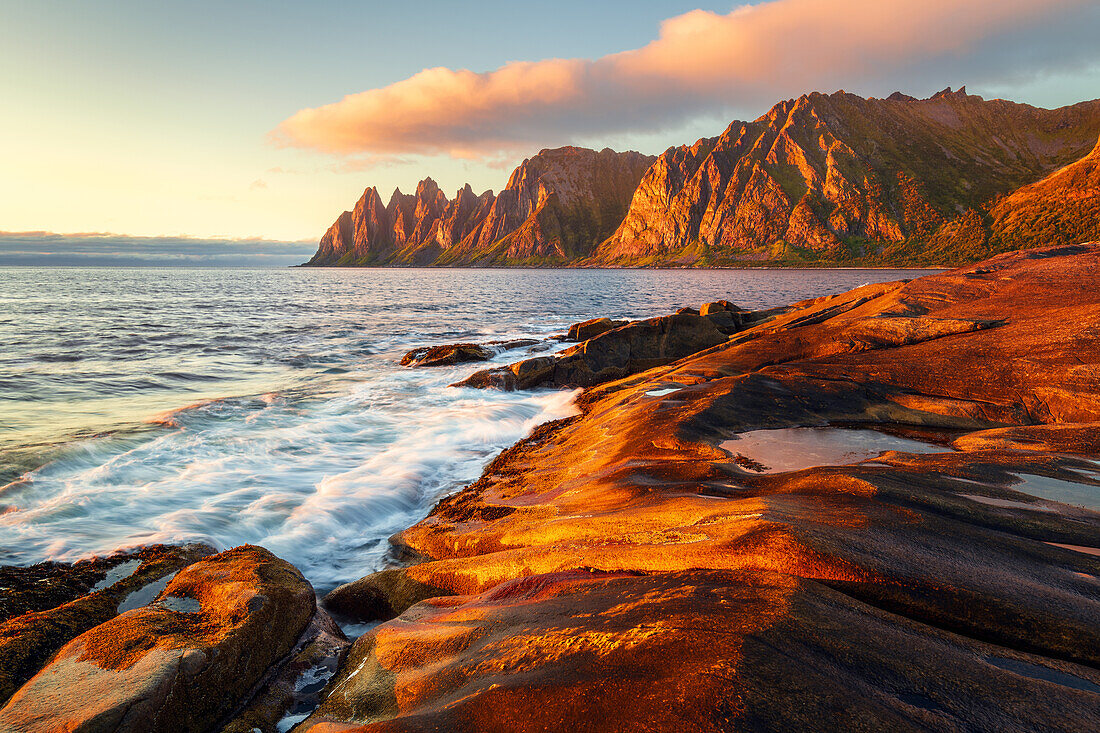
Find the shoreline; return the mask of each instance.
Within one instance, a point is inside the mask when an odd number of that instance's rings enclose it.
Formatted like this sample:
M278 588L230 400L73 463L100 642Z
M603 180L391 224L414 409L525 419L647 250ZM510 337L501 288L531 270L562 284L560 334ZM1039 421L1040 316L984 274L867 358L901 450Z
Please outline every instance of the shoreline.
M1100 694L1094 659L1080 656L1095 631L1056 610L1062 580L1028 599L984 575L988 564L1036 579L1047 562L1096 574L1100 566L1088 548L1100 545L1100 514L1040 497L1012 488L1014 476L1040 475L1069 484L1097 464L1063 454L1097 450L1094 427L1000 429L1012 411L985 415L943 397L893 396L885 413L879 396L854 383L836 395L834 379L771 383L779 375L733 377L723 352L781 348L790 329L811 329L829 355L852 354L850 346L833 352L829 339L857 337L864 359L909 348L958 375L954 359L970 352L969 339L1017 339L1001 321L910 315L924 296L894 283L805 302L730 338L730 342L640 374L589 386L578 398L580 415L544 425L494 459L477 482L437 503L427 518L392 538L393 545L416 561L345 586L329 596L329 605L396 617L353 645L347 669L389 669L401 695L415 695L405 714L446 726L471 714L500 731L519 724L527 703L522 687L501 696L488 694L502 679L488 671L457 714L447 703L453 690L444 673L449 665L506 668L519 662L509 647L474 641L525 632L540 656L525 659L523 677L565 687L542 701L555 715L569 715L571 695L599 676L661 664L707 688L704 695L685 698L633 689L601 711L624 727L639 723L639 711L615 714L630 699L646 699L644 722L668 730L670 710L710 730L694 712L713 709L724 693L701 682L698 660L679 647L687 645L711 665L722 659L698 639L698 609L650 598L652 582L674 582L678 594L732 587L777 610L740 612L763 626L736 633L744 645L768 637L766 648L794 649L820 633L815 613L786 611L792 592L800 605L842 607L853 623L830 646L863 659L839 681L815 679L826 701L850 684L865 685L888 669L942 710L971 716L1000 705L1019 717L1030 696L1006 694L995 681L963 694L961 685L998 673L969 669L968 675L935 680L943 653L965 667L964 657L979 653L993 669L1048 669L1070 688ZM710 435L736 436L735 424L765 432L808 421L810 425L919 426L957 436L931 454L900 454L773 475L743 469ZM756 696L735 710L734 719L791 724L784 696L755 681L772 664L767 654L737 667L734 675ZM308 720L305 730L372 719L362 708L366 689L345 672L335 678L336 690ZM896 527L898 511L954 528L949 546L969 572L948 571L936 555L907 556L944 530ZM736 379L738 401L757 402L788 391L815 407L791 416L733 403L713 383ZM591 653L558 635L569 627L571 640L609 633L606 653L619 659L582 672L569 661ZM899 643L907 636L951 650L890 660L888 648L854 638L880 635ZM883 708L877 694L848 701L856 715L897 722L917 713L904 703ZM852 553L845 511L874 526L876 554ZM610 633L600 621L605 610L577 615L576 608L607 609L605 605L646 610ZM992 528L1030 543L1026 561L1014 543L992 550L987 532ZM789 529L764 518L796 497L802 502ZM1013 454L1020 441L1041 441L1053 453ZM1008 256L994 270L1031 269L1025 256ZM1076 611L1097 615L1097 593L1086 590ZM447 634L468 624L479 630L455 648ZM400 687L405 675L434 675L414 689ZM829 539L801 535L804 526L819 526ZM548 617L552 626L530 635L529 624ZM404 660L412 648L414 658L436 659L429 668ZM936 342L965 344L936 357ZM784 631L775 637L773 612L787 619ZM809 672L784 667L784 674L808 681ZM656 658L644 650L649 639L661 650ZM719 506L742 505L733 518ZM921 282L930 295L941 286ZM627 473L612 466L635 464Z
M406 562L339 587L308 613L301 585L274 559L257 548L230 551L195 562L154 604L103 623L129 635L138 623L177 621L174 599L197 598L203 623L231 624L220 606L208 608L227 562L299 619L276 643L295 648L287 672L252 670L255 689L233 712L210 712L227 731L270 730L291 703L273 689L323 677L320 705L296 718L296 731L529 730L551 720L556 728L711 730L871 727L888 729L1047 727L1079 730L1100 713L1100 556L1100 510L1078 505L1100 497L1100 300L1090 276L1100 264L1100 244L1011 253L972 267L900 282L876 284L754 313L723 302L624 325L585 321L587 339L562 352L483 370L463 381L468 386L582 386L575 416L545 423L491 460L475 482L439 500L421 520L391 538L391 556ZM61 675L94 628L65 646L0 714L0 726L43 699L45 674ZM353 623L377 624L352 644L336 639L325 609ZM202 638L156 633L152 651L202 646ZM252 630L233 643L247 650Z

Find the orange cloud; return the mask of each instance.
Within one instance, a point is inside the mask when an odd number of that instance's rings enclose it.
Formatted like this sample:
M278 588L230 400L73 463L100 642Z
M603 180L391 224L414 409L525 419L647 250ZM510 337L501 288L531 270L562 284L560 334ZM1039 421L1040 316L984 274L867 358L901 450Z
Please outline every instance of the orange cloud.
M1100 11L1089 0L820 0L775 0L723 14L697 10L664 21L657 39L641 48L594 59L562 59L511 63L488 73L434 67L391 85L350 95L338 102L297 112L271 133L277 143L343 155L447 154L455 158L481 158L608 133L652 130L684 122L700 114L746 109L815 89L961 83L994 80L1100 59L1099 45L1081 27L1096 29Z

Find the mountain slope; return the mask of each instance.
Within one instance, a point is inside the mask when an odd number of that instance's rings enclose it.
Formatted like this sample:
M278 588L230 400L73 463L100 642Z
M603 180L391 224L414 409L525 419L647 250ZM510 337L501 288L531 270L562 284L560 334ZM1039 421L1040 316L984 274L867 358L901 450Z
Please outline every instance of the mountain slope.
M752 122L735 122L718 138L666 151L644 177L621 226L599 249L589 264L705 264L760 261L848 262L871 259L910 260L937 238L951 240L951 232L966 233L970 212L986 207L991 200L1032 182L1089 152L1100 129L1100 101L1047 111L1000 100L990 101L948 89L924 101L897 94L888 99L866 99L841 92L832 95L812 94L777 104L768 114Z
M467 184L449 201L430 177L420 182L414 197L395 192L385 207L374 187L367 189L353 211L343 213L323 237L317 252L307 265L529 265L566 264L589 255L621 222L638 182L655 158L634 152L594 151L574 146L542 151L517 167L498 197L490 191L477 196Z
M1020 189L996 204L992 209L992 236L1005 250L1026 246L1027 242L1040 239L1053 245L1100 239L1100 140L1093 150L1084 158L1055 172L1043 180Z
M376 189L368 188L352 211L343 213L325 234L310 265L648 266L964 264L1008 249L1100 238L1096 187L1100 99L1052 110L966 94L965 89L943 91L923 101L897 92L886 99L814 93L776 104L768 113L751 122L734 121L720 136L669 149L659 157L568 147L544 151L520 164L497 197L490 191L478 196L467 185L450 201L428 177L411 196L396 190L384 207Z

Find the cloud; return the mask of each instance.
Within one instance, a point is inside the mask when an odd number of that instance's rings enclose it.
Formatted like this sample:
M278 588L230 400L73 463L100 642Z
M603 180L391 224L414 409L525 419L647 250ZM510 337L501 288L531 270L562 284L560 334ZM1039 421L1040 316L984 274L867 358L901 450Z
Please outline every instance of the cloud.
M267 183L262 179L255 179L249 186L249 190L252 191L264 190L268 188Z
M339 102L296 112L270 134L276 144L314 149L337 155L447 155L462 159L478 159L596 136L667 129L703 115L746 111L812 90L832 91L841 86L885 94L895 89L991 82L1100 63L1100 45L1094 41L1100 25L1100 4L1084 0L820 0L776 0L719 14L698 9L662 22L658 38L644 47L595 59L558 59L511 63L487 73L432 67L397 83L347 96Z
M359 173L364 171L401 166L414 165L417 161L413 158L406 157L390 154L357 154L343 159L331 165L327 169L332 172L343 174Z
M274 241L260 238L224 239L206 239L181 236L139 237L106 233L85 233L63 234L39 231L35 232L0 232L0 265L117 265L162 266L287 266L300 263L311 257L317 243L306 241Z

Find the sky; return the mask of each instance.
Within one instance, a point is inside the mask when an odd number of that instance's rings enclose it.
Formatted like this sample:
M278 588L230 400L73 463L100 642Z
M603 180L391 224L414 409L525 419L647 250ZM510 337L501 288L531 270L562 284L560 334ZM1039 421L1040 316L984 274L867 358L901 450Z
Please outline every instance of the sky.
M899 89L918 97L965 84L970 92L1053 108L1100 95L1100 1L1083 0L771 0L753 5L643 0L556 0L553 4L505 2L215 2L0 0L0 232L80 234L70 238L41 234L0 234L0 264L43 248L57 253L71 241L74 253L163 251L167 242L187 242L187 251L254 252L268 241L275 256L296 257L280 243L293 242L306 253L341 211L351 207L367 185L408 191L429 174L450 194L468 181L477 191L502 188L512 167L544 147L572 144L656 152L720 132L733 119L755 119L777 101L815 90L882 96Z

